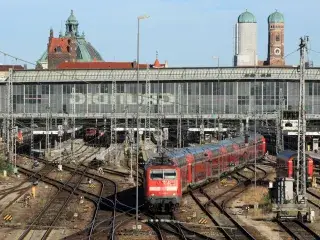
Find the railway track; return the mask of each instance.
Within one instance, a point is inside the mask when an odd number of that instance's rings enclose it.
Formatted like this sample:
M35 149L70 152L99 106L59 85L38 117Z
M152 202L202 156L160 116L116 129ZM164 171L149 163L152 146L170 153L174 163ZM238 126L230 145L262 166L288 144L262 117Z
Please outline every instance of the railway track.
M320 210L320 195L310 189L307 189L308 198L307 201L314 206Z
M94 202L96 206L93 219L87 229L78 234L76 234L77 238L82 237L91 239L92 236L99 236L101 235L106 236L106 235L110 236L114 235L115 229L116 220L117 198L117 187L116 183L112 180L107 178L90 173L86 171L82 174L86 177L94 180L98 182L101 186L100 190L98 195L90 194L91 196L90 200ZM71 167L67 165L63 165L63 169L67 171L73 172L78 174L82 173L77 168ZM128 176L122 173L120 174L116 171L111 171L109 172L115 175ZM38 161L42 162L48 165L53 165L53 163L49 163L43 159L38 159ZM78 195L80 190L81 193L88 193L79 187L78 188ZM79 165L88 169L88 166L81 164ZM94 196L96 198L91 198Z
M62 195L66 195L71 194L81 196L95 203L96 208L93 219L90 225L86 230L76 235L77 237L74 239L79 239L79 237L86 237L83 239L91 239L91 235L100 235L99 232L105 236L106 234L111 236L115 230L108 231L108 229L115 229L115 224L117 205L117 187L115 183L111 180L92 174L82 170L77 169L76 171L74 168L74 174L80 175L82 171L82 177L89 177L99 182L102 186L100 191L98 195L92 193L79 187L80 179L78 183L74 182L68 182L64 184L63 182L45 176L38 173L37 177L41 178L43 182L45 182L56 187L60 190ZM31 170L20 168L21 173L32 175L33 173ZM64 168L67 169L68 167Z
M144 213L142 216L141 220L147 223L151 228L155 229L156 232L159 239L167 239L170 237L175 236L179 238L179 239L192 240L213 240L213 238L204 235L195 231L189 229L177 221L176 222L176 217L173 215L160 215L162 216L152 214L150 213ZM153 219L153 221L152 222L147 219Z
M191 196L197 204L208 217L218 228L221 233L228 239L255 239L249 232L236 221L226 209L226 206L229 201L246 190L251 184L252 179L249 178L240 173L234 173L239 176L235 178L238 182L238 184L227 191L215 196L210 196L202 187L198 190L194 191L190 191ZM258 167L256 168L262 172L262 176L259 177L260 180L267 176L267 172L263 169ZM197 195L204 196L207 200L206 202L202 202Z
M75 173L60 187L59 187L58 191L54 197L45 205L43 209L33 220L19 238L19 240L23 240L33 229L44 229L38 226L48 226L49 228L42 232L43 236L38 236L38 238L45 239L48 237L52 230L52 227L55 223L59 217L64 208L69 202L75 191L79 186L83 179L85 173L88 169L83 169L81 175ZM72 189L68 191L64 190L64 187L67 185Z
M277 223L288 233L289 233L291 237L293 237L294 240L316 240L320 239L320 236L314 232L303 223L297 220L291 221L282 221L278 219L277 218Z
M19 188L23 185L31 181L36 175L37 174L43 175L47 175L48 174L54 170L54 167L51 165L46 165L44 168L37 171L33 171L36 172L32 175L28 175L30 176L28 178L17 185L12 187L1 190L0 191L0 200L1 200L7 195L15 192L20 191L24 189L27 191L31 187ZM82 146L76 152L75 151L76 155L81 154L87 149L82 150L84 151L77 152L84 146ZM25 157L30 158L30 156L23 155L19 155ZM58 160L59 158L59 157L55 159L53 160ZM36 159L40 159L38 158L33 158ZM21 167L21 165L18 166Z

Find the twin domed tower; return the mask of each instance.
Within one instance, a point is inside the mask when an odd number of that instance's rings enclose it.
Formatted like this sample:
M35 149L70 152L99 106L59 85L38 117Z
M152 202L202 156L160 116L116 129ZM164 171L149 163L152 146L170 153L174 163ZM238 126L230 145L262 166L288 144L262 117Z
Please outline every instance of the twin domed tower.
M257 38L257 22L255 16L247 11L239 15L237 23L235 27L235 47L234 66L256 66L260 65L279 66L285 66L284 53L284 18L282 14L277 11L268 16L268 56L266 61L258 61Z

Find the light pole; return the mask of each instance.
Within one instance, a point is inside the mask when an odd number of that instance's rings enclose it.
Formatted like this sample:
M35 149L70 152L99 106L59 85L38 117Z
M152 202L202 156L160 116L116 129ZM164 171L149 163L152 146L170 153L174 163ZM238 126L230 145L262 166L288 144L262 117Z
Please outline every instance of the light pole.
M217 139L219 142L220 136L220 114L219 116L220 112L219 110L220 106L220 88L219 71L219 66L220 68L219 60L219 56L212 56L213 60L217 59L218 75L218 90L217 88L218 92L217 94L218 96L218 102L217 100L218 104L218 129ZM220 187L220 175L221 173L220 168L221 170L220 163L220 158L218 158L218 183L219 181L218 187Z
M254 104L254 133L255 143L254 148L255 146L254 153L254 170L255 168L254 175L254 187L256 190L256 177L257 179L256 166L257 152L256 145L256 125L256 81L257 65L256 52L255 50L251 50L254 55Z
M137 140L136 147L137 145L136 156L136 230L138 227L138 211L139 213L138 205L139 201L138 197L139 189L139 173L138 175L139 167L139 144L140 138L139 129L140 125L139 116L139 109L140 105L139 98L139 65L140 37L140 20L146 19L150 17L147 15L137 16L138 25L137 34Z

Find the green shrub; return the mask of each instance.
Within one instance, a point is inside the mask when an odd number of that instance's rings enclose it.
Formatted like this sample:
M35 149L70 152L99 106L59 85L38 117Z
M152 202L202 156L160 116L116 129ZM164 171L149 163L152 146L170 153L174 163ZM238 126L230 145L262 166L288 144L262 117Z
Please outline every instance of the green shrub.
M6 158L2 153L0 156L0 172L1 170L0 174L2 174L4 169L5 170L7 171L7 174L12 174L13 172L13 168L14 168L12 164L7 162L6 159Z

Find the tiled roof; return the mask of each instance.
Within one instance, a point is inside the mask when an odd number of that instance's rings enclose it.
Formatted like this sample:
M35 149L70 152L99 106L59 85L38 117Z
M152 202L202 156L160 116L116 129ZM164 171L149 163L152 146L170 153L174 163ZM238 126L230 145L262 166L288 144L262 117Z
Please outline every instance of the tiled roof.
M9 71L10 67L11 68L14 70L24 70L24 67L20 65L0 65L0 71Z
M161 64L158 59L156 59L152 67L155 68L165 68L165 64Z
M69 38L52 38L50 39L51 43L49 47L49 52L60 52L65 53L69 52L68 47L70 43L71 39Z
M136 68L136 63L134 62L63 62L57 66L57 69L132 69ZM139 68L144 69L146 69L148 65L146 64L139 64Z

